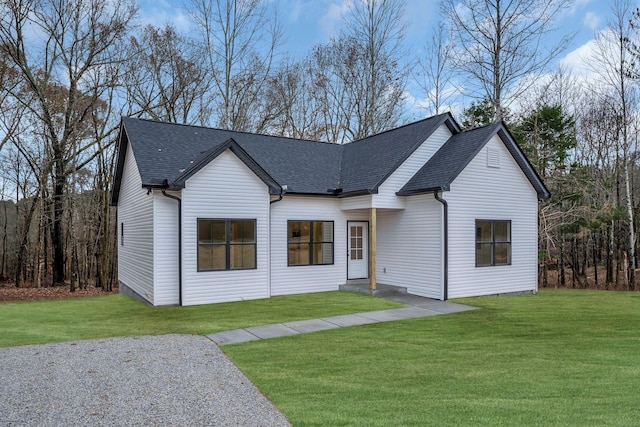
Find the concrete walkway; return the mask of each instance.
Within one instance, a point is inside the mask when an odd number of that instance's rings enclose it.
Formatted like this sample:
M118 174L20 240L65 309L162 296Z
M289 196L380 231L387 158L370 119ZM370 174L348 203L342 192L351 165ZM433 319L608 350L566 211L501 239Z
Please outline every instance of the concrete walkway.
M474 310L474 307L443 301L435 300L405 293L386 293L384 298L405 304L410 307L327 317L323 318L259 326L215 333L207 336L218 345L239 343L286 336L352 326L410 319L431 316Z

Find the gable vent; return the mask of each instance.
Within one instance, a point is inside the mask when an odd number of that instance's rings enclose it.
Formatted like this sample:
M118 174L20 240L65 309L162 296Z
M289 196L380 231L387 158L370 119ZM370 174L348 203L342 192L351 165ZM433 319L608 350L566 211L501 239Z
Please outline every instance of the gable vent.
M496 168L500 168L500 151L494 148L487 148L487 166L489 167Z

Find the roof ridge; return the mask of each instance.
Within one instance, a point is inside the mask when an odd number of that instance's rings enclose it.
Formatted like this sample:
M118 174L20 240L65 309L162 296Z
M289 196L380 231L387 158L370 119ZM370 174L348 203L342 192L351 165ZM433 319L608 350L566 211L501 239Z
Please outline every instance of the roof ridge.
M479 130L493 126L499 126L503 124L503 122L501 121L496 121L483 125L479 126L469 129L464 130L460 133L464 133Z
M264 137L291 140L301 142L307 142L341 146L346 144L340 144L327 141L322 141L309 139L305 139L286 136L275 135L253 132L224 129L215 127L169 122L139 117L123 116L123 117L128 119L148 122L166 125L170 125L193 128L208 130L212 130L225 132L229 132L237 134L251 135L254 136L256 135Z
M388 129L384 131L355 140L341 145L347 145L361 142L365 141L370 138L387 133L395 131L413 125L424 122L424 121L431 120L438 117L450 115L450 112L446 112L427 117L423 119L408 123L406 123L400 126Z

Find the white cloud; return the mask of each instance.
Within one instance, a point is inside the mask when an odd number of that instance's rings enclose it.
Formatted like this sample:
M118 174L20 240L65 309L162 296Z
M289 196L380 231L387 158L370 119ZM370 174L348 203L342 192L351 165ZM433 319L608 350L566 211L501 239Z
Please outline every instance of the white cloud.
M597 74L593 68L588 65L590 59L594 57L596 52L599 50L597 39L592 39L582 45L576 49L570 52L563 58L559 61L561 66L566 67L572 75L584 77L597 77Z
M409 90L405 90L404 94L405 106L408 116L414 119L423 118L435 114L434 108L432 100L433 92L428 95L423 95L424 92L415 88L411 89L421 92L420 95L415 95ZM441 99L442 104L439 108L440 113L451 111L454 116L462 115L465 107L464 87L450 84L442 90Z
M158 1L148 2L142 2L140 12L142 26L152 25L156 27L163 27L167 24L170 24L175 27L178 32L185 33L191 29L191 22L190 18L186 12L182 7L177 7L175 4L159 0Z
M293 4L290 9L289 16L289 23L293 23L297 22L300 17L303 7L301 0L297 0L293 2Z
M591 1L593 0L575 0L571 6L570 5L569 11L568 11L570 15L574 15L578 10L583 8L593 2Z
M585 26L592 30L596 30L599 26L602 21L602 19L600 16L593 12L590 11L586 13L584 17L583 22Z
M620 51L618 38L615 31L610 28L606 28L598 32L597 36L570 53L566 57L562 59L561 64L567 67L572 76L575 76L575 82L580 84L592 91L608 91L618 86L620 78L617 71L619 69L621 58L621 54L627 56L628 52ZM623 60L629 61L628 56Z
M354 4L353 0L340 0L337 2L332 2L324 14L320 18L318 22L321 30L323 32L327 39L337 35L339 27L344 16L353 8Z

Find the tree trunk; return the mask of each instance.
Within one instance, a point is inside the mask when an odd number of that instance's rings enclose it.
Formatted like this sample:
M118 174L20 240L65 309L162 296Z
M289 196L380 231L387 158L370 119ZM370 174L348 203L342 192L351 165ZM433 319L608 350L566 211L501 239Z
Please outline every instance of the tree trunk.
M626 251L622 251L622 265L623 279L623 283L627 290L630 290L630 284L628 278L629 277L628 272L629 265L628 260L628 256Z
M53 201L53 212L52 243L54 252L53 267L53 283L56 285L64 285L65 281L65 260L64 241L63 226L64 204L64 178L56 174L55 179Z
M599 284L598 275L598 267L597 252L598 248L597 241L597 235L595 235L593 241L593 245L592 252L593 260L594 276L594 280L596 288L598 288Z
M628 162L625 158L624 179L625 179L626 201L627 212L629 224L628 231L628 242L629 248L628 257L629 269L625 270L628 280L628 286L629 290L635 290L636 275L635 274L636 265L635 261L636 257L635 252L635 230L633 209L631 197L629 170Z
M544 287L548 287L548 259L550 259L548 249L548 239L545 239L544 243L545 247L544 249L545 251L545 255L543 259L542 266L542 286Z
M25 218L19 244L17 258L17 263L15 273L15 286L20 287L22 277L25 271L25 262L24 264L25 252L27 247L31 222L37 205L38 199L37 195L33 197L30 205L29 210Z
M613 247L614 245L614 241L613 220L608 228L607 250L606 265L606 283L609 284L613 283L614 259L614 251Z
M566 285L565 272L565 261L564 257L565 253L565 243L564 234L561 235L560 250L560 256L559 279L559 284L562 288Z
M3 200L3 213L4 221L3 225L2 246L2 258L0 268L0 277L5 278L7 275L6 264L7 266L7 256L8 218L8 213L7 208L8 202Z
M571 287L575 289L577 281L580 286L580 281L578 278L578 274L580 271L580 267L578 264L578 239L574 236L571 242Z
M588 277L588 272L587 274L588 268L588 245L587 241L586 236L583 236L582 241L582 250L583 260L581 268L581 277L583 277L585 281L585 285L586 285Z

